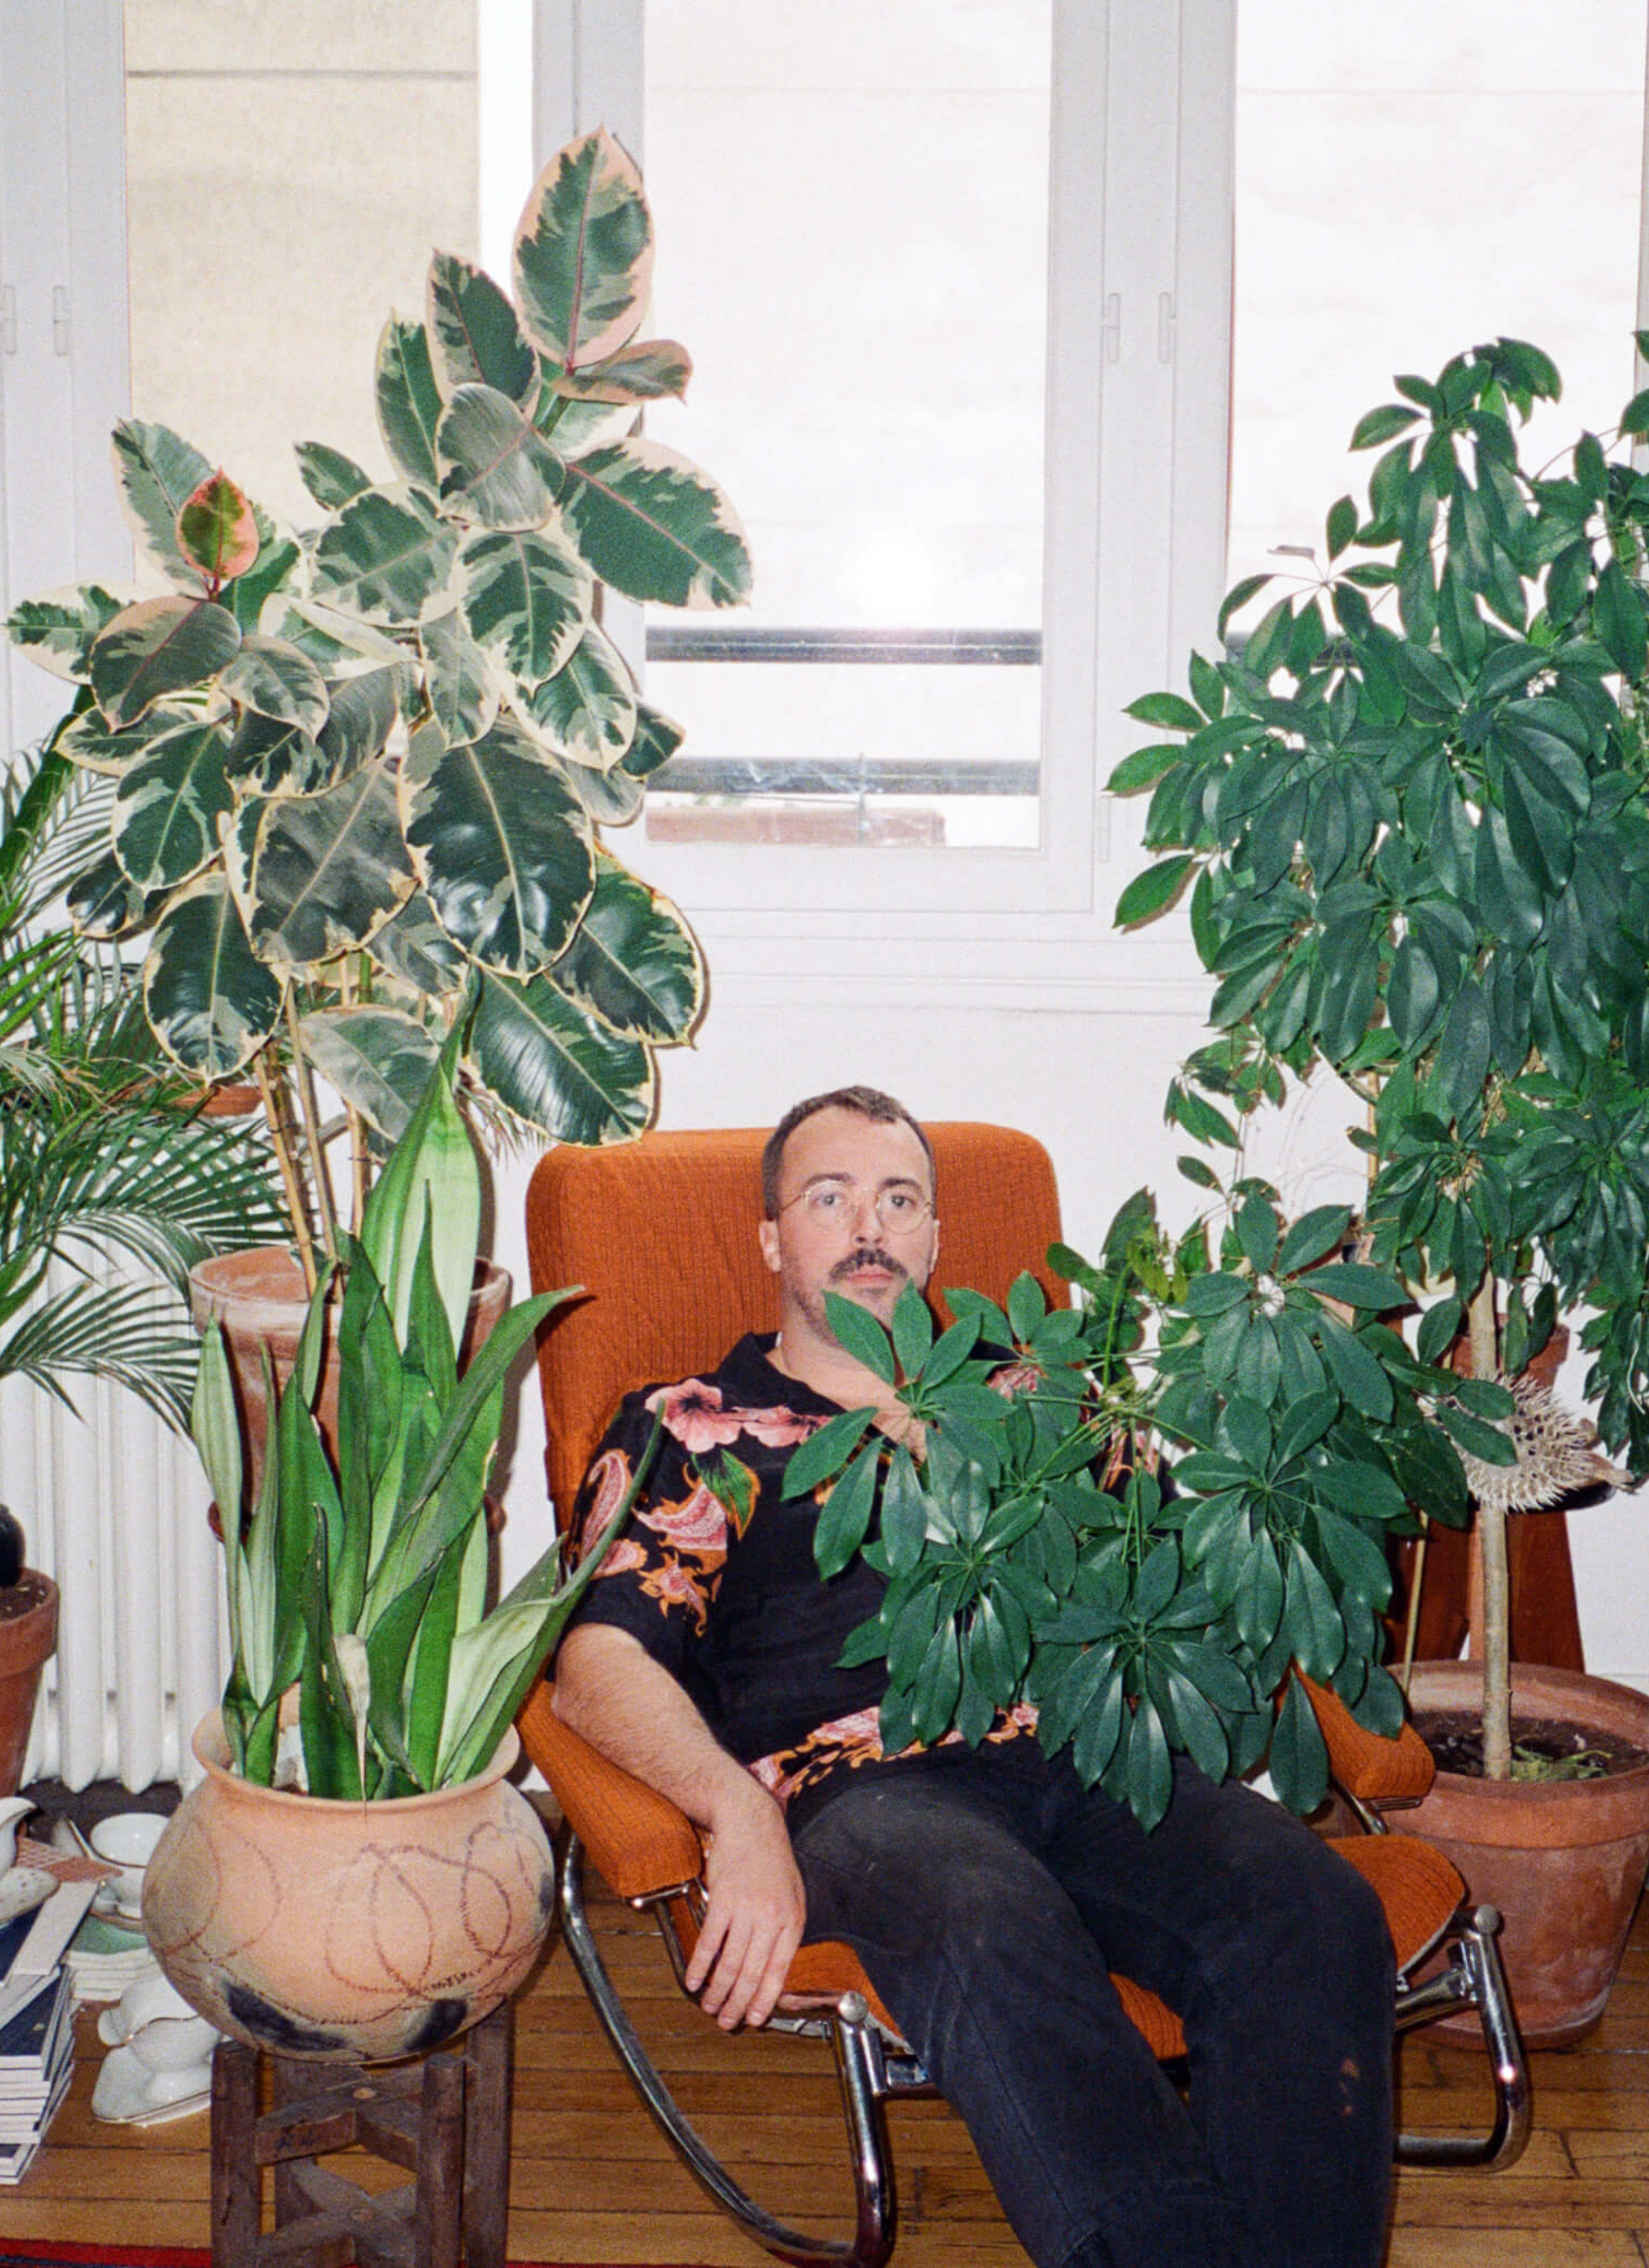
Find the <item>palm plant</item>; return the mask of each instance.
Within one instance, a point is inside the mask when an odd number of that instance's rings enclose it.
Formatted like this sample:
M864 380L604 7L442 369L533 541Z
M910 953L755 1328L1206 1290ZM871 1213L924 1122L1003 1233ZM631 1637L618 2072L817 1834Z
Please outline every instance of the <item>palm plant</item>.
M241 1128L192 1114L201 1092L160 1057L146 1028L131 977L116 959L95 956L46 917L54 877L73 846L84 791L63 757L18 758L0 784L0 1375L23 1375L73 1408L64 1379L77 1373L114 1379L171 1421L186 1418L197 1359L185 1306L187 1269L209 1253L269 1238L280 1223L267 1148ZM47 1288L54 1262L70 1271L67 1284Z

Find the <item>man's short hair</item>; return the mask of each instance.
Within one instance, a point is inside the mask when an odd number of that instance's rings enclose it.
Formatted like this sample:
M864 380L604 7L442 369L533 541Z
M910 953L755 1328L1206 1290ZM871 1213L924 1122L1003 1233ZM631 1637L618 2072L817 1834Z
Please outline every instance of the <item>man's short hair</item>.
M931 1183L937 1183L932 1146L923 1126L903 1105L886 1093L866 1086L858 1085L832 1090L799 1102L784 1114L764 1146L762 1160L762 1204L766 1218L776 1218L780 1209L778 1191L784 1148L791 1133L806 1120L822 1110L836 1108L850 1111L878 1123L908 1124L917 1135L928 1161Z

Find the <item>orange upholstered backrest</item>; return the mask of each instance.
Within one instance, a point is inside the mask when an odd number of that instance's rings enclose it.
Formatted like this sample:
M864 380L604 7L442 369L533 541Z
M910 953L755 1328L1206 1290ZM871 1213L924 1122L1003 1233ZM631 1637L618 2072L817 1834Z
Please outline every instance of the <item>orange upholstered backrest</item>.
M538 1360L548 1432L548 1472L552 1501L563 1520L597 1442L624 1393L653 1381L687 1376L713 1366L743 1332L777 1327L777 1280L763 1264L757 1241L762 1129L655 1133L610 1149L555 1148L543 1157L532 1177L526 1211L530 1270L535 1292L579 1283L589 1296L557 1313L542 1336ZM928 1126L936 1160L941 1243L933 1286L968 1285L1000 1300L1016 1275L1030 1268L1053 1300L1064 1302L1067 1289L1046 1267L1046 1247L1061 1233L1052 1161L1034 1138L1009 1129L961 1121Z

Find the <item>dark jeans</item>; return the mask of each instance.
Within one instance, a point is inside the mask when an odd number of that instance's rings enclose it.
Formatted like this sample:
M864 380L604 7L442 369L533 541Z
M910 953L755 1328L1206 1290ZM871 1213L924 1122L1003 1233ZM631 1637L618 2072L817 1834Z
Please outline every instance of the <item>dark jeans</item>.
M972 1755L952 1749L830 1791L792 1827L808 1904L807 1937L849 1940L938 2088L963 2117L1010 2221L1040 2268L1371 2268L1381 2253L1391 2175L1393 1959L1379 1901L1359 1876L1280 1808L1240 1786L1215 1786L1180 1758L1170 1814L1151 1835L1100 1791L1085 1791L1070 1763L1025 1740ZM1189 2095L1183 2102L1121 2010L1107 1972L1113 1969L1156 1991L1182 2017L1189 2046Z

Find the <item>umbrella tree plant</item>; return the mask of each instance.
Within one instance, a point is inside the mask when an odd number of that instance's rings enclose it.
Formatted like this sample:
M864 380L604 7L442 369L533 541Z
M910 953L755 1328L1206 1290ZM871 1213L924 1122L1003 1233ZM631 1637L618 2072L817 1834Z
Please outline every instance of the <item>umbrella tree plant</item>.
M467 1085L505 1115L561 1138L595 1143L638 1131L652 1111L655 1049L683 1041L703 1008L703 967L679 912L606 849L600 829L631 820L681 729L644 702L601 620L601 589L687 608L738 604L749 588L747 549L726 497L703 471L632 431L646 401L682 392L691 366L679 345L640 337L653 261L652 227L637 170L604 130L563 148L532 189L514 239L513 295L462 258L434 255L422 321L390 318L379 346L375 402L391 475L382 480L326 445L302 444L298 461L322 523L289 535L196 450L163 426L129 420L114 433L115 473L144 556L173 587L129 604L99 585L19 604L7 625L16 643L80 687L55 747L114 783L107 836L71 885L70 910L89 935L149 939L142 983L147 1018L166 1054L202 1080L257 1079L284 1167L293 1231L313 1280L311 1222L337 1248L315 1073L343 1098L353 1138L357 1218L375 1152L403 1129L471 983L479 988L465 1055Z
M1218 660L1192 657L1189 694L1148 694L1130 713L1174 735L1123 760L1112 787L1152 794L1145 838L1163 856L1123 892L1119 921L1152 920L1189 888L1191 934L1216 986L1210 1017L1221 1039L1193 1058L1170 1094L1169 1115L1194 1134L1237 1149L1240 1120L1321 1064L1340 1075L1367 1108L1351 1137L1370 1160L1366 1224L1373 1258L1416 1295L1438 1292L1418 1323L1417 1351L1436 1358L1464 1328L1478 1381L1515 1376L1563 1311L1587 1311L1582 1335L1602 1440L1638 1470L1649 1461L1649 836L1644 726L1649 482L1631 462L1630 444L1649 434L1649 392L1627 405L1613 451L1591 432L1538 468L1523 462L1521 431L1535 401L1558 397L1558 372L1536 348L1505 338L1458 355L1433 381L1409 376L1357 425L1352 447L1378 451L1363 506L1343 496L1327 514L1325 563L1306 585L1275 598L1248 635ZM1505 1505L1552 1501L1548 1476L1536 1469L1476 1490L1483 1575L1485 1769L1503 1778L1511 1765ZM1468 1413L1456 1432L1490 1466L1510 1466L1513 1448ZM1271 578L1253 578L1226 600L1221 632Z

